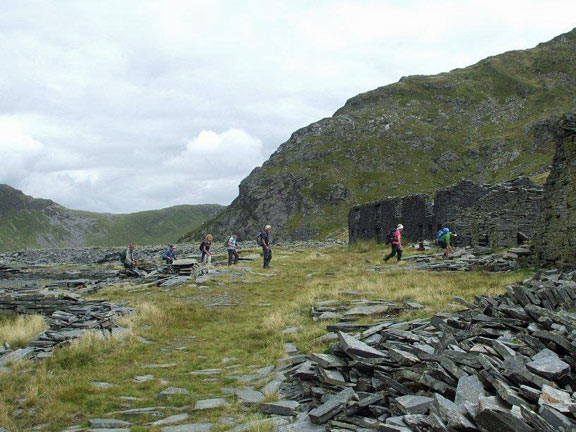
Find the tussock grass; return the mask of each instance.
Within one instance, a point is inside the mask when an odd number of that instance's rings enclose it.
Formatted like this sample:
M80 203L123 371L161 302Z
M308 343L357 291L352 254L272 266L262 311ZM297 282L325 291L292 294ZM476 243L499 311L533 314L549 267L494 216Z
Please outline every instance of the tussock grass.
M0 322L0 344L6 342L13 348L22 348L28 345L30 341L36 337L40 333L47 329L48 326L44 318L40 315L19 315L15 317L9 317Z
M410 298L426 306L425 314L448 308L454 294L470 299L477 293L498 293L507 285L527 277L523 272L501 275L491 275L479 273L439 274L413 272L402 269L369 273L366 269L381 261L385 249L383 245L370 244L359 252L349 248L335 248L301 252L277 250L270 271L275 277L255 277L240 271L222 275L205 289L184 285L167 290L144 285L129 289L106 288L97 295L113 302L127 302L137 310L135 314L120 319L118 323L152 342L145 345L130 337L124 340L104 339L97 333L89 333L69 346L55 351L53 357L41 362L20 362L12 367L13 373L0 373L0 424L11 431L30 430L33 425L46 423L45 430L62 430L87 418L110 417L111 413L127 408L121 396L140 398L131 404L132 408L157 405L157 394L167 386L159 381L164 378L170 386L187 388L191 394L170 401L170 405L180 407L194 405L195 400L223 396L222 387L241 387L245 385L236 376L255 373L258 368L275 363L284 356L284 343L293 342L301 352L322 352L328 344L319 337L326 335L326 323L312 321L309 308L320 300L361 298L396 299ZM194 414L194 422L217 422L222 415L233 417L240 423L251 423L250 431L269 432L273 427L252 411L248 411L229 397L230 406L222 410ZM224 294L240 304L233 307L208 309L204 304ZM223 367L219 375L193 375L189 372ZM156 379L145 383L134 383L133 377L152 373ZM97 389L89 384L93 381L104 381L115 385L108 389ZM177 363L172 369L150 369L148 364ZM255 272L262 273L260 260L238 266L248 266ZM14 415L23 398L25 408L17 419ZM287 326L297 327L297 334L283 333ZM358 297L349 297L348 291L358 291ZM237 359L223 364L222 359L233 357ZM216 431L226 430L225 425L217 425ZM265 400L273 400L275 396L271 395Z

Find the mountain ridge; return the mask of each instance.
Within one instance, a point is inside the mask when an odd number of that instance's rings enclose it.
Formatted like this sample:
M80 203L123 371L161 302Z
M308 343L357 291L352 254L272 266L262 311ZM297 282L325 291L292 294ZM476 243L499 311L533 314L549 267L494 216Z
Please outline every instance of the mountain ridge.
M277 237L300 239L334 236L345 230L346 213L352 205L392 196L431 191L451 185L462 179L470 179L482 182L498 182L522 175L541 176L547 171L553 152L550 137L550 120L573 109L576 98L576 28L530 49L511 51L484 59L470 66L435 75L403 77L397 82L352 97L331 117L324 118L294 132L261 167L256 168L240 183L238 196L229 207L198 229L187 234L182 240L197 238L205 231L221 236L233 231L249 237L266 223L274 224Z
M194 228L220 211L223 207L217 204L195 205L178 205L162 209L123 214L99 213L70 209L48 199L30 197L19 190L8 185L0 184L0 252L30 248L55 247L109 246L121 246L132 242L143 244L160 244L173 242L187 230Z

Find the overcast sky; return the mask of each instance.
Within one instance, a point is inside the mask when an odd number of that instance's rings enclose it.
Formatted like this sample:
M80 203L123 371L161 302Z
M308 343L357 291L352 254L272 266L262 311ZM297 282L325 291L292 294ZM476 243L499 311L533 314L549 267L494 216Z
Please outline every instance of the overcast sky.
M485 57L513 49L529 48L576 27L576 2L572 0L473 1L347 0L226 1L204 0L0 0L0 183L7 183L37 197L50 198L68 207L95 211L126 212L167 207L175 204L228 203L237 195L239 182L255 167L261 165L294 130L332 114L351 96L395 81L405 75L437 73L472 64Z

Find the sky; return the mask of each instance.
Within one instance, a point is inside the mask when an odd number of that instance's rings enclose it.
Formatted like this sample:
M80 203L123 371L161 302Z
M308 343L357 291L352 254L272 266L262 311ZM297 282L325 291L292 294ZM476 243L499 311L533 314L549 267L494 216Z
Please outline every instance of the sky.
M296 130L330 115L356 94L389 84L406 75L432 74L470 65L486 57L509 50L529 48L576 27L576 4L574 0L471 1L367 0L265 0L2 0L0 7L0 181L36 197L49 198L68 207L93 211L119 213L161 208L179 204L230 203L237 195L239 182L264 161Z

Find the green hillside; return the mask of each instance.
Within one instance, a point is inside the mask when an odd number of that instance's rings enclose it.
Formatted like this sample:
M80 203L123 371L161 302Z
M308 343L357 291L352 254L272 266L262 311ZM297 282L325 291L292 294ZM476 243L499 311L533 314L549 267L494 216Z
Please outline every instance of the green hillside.
M132 242L140 244L161 244L175 242L186 231L196 228L219 212L223 208L218 205L181 205L159 210L144 211L130 214L108 214L71 210L49 200L32 198L7 185L0 185L0 251L4 251L46 247L119 246Z
M488 58L472 66L433 76L414 76L402 78L399 82L361 94L351 99L331 117L321 120L295 132L261 167L256 169L241 183L239 196L232 205L201 228L219 234L234 230L249 237L265 223L272 224L278 237L303 238L332 236L346 230L346 213L352 205L395 195L430 191L453 184L464 178L494 182L525 175L543 178L553 154L548 120L576 107L576 29L534 48L510 52ZM198 232L192 231L185 238L197 238Z

